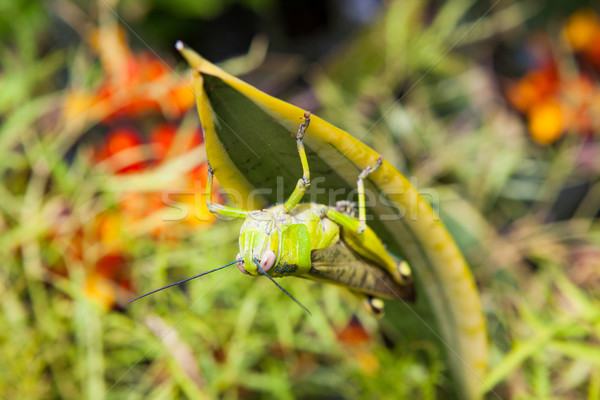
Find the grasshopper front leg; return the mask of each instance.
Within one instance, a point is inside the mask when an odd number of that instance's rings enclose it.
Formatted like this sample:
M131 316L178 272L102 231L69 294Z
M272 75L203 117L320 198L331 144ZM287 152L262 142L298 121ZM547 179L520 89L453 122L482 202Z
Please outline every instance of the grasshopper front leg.
M297 134L297 147L303 170L303 176L299 179L293 192L284 204L284 211L287 213L298 205L310 185L310 172L303 142L303 137L307 128L308 128L310 121L311 113L307 111L304 115L305 120L299 127Z
M241 219L245 219L249 212L247 211L218 204L212 202L212 193L213 179L214 173L209 163L208 165L207 182L206 192L207 198L207 206L210 212L219 215L223 216L236 218Z

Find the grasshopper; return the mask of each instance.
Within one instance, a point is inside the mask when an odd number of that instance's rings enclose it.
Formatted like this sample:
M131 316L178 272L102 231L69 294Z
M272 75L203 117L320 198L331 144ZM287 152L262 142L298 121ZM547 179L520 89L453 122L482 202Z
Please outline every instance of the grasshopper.
M299 179L293 192L284 203L260 210L250 211L213 203L212 198L214 172L209 164L206 190L208 210L218 215L245 220L241 228L239 239L239 253L233 262L147 293L130 301L131 302L156 292L224 268L236 264L242 273L255 276L265 275L291 298L310 314L308 310L272 278L295 276L338 285L345 287L364 299L365 308L378 317L383 315L383 298L413 300L414 294L410 269L407 263L390 255L381 240L366 223L364 180L381 165L381 157L374 166L368 166L357 176L358 205L348 201L338 201L334 207L313 203L300 203L310 185L310 172L303 139L310 122L311 112L306 112L296 134L297 147L304 175ZM358 207L358 219L353 215Z
M238 267L242 273L256 276L265 275L275 282L272 278L277 277L296 276L343 286L364 297L366 308L376 315L383 315L383 303L379 298L412 299L414 295L410 270L405 260L398 261L387 252L383 243L366 222L364 180L381 165L381 157L375 165L366 167L358 176L358 218L354 217L354 203L345 201L338 202L335 207L313 203L300 203L310 185L310 171L303 140L310 123L311 112L306 112L295 136L303 173L291 195L284 203L256 211L248 211L217 204L212 202L213 171L209 166L207 184L207 201L209 210L218 215L244 219L239 238L239 253L236 258Z

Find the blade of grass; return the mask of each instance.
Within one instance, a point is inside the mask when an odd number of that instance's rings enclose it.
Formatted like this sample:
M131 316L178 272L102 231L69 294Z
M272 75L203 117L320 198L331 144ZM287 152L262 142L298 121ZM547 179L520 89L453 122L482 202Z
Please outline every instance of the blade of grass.
M484 379L483 388L493 388L505 379L519 367L524 362L546 346L550 342L553 337L565 329L567 329L575 323L569 319L565 321L558 322L551 326L548 326L536 332L534 336L528 340L520 343L517 343L509 353L503 357L501 361L492 369Z

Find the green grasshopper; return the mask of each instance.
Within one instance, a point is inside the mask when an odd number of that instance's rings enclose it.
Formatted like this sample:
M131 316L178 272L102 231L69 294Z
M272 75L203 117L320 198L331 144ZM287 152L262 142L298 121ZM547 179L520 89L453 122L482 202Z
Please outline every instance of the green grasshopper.
M310 185L310 171L303 142L303 138L309 126L311 113L307 111L296 135L297 147L304 175L299 179L293 192L285 203L257 211L247 211L212 203L213 170L209 168L207 190L208 207L211 212L223 216L245 219L239 237L238 269L245 274L275 277L296 276L341 285L366 296L366 307L376 315L382 314L383 303L375 297L412 299L413 290L408 264L404 261L397 262L386 250L382 242L366 223L364 179L379 167L381 159L374 166L365 168L358 176L358 220L352 216L352 205L347 202L338 202L335 207L312 203L299 204Z
M311 113L306 112L296 135L297 147L304 175L299 179L293 192L285 202L263 210L249 211L217 204L212 202L213 172L209 165L206 191L208 208L211 212L222 216L244 219L239 238L240 251L234 262L154 291L139 298L163 289L229 266L236 263L242 273L256 276L265 275L305 310L311 313L273 279L277 277L296 276L346 287L365 299L364 304L369 311L378 316L383 315L383 302L378 298L413 299L414 294L410 269L405 261L398 261L387 252L383 243L375 233L366 223L364 179L381 165L381 157L374 166L368 166L358 176L358 218L354 217L354 203L343 201L337 203L335 207L313 203L300 203L310 185L310 172L303 142L303 138L309 126Z

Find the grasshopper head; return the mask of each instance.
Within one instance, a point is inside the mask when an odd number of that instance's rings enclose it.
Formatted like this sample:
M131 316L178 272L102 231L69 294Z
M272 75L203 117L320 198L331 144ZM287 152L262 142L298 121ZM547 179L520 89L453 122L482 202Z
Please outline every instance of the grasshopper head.
M275 227L275 218L269 211L257 211L249 214L241 229L239 242L240 252L235 258L243 260L237 263L240 271L246 274L257 275L262 275L254 260L257 260L261 268L266 272L274 266L277 258L276 252L278 248L279 236L277 229Z

